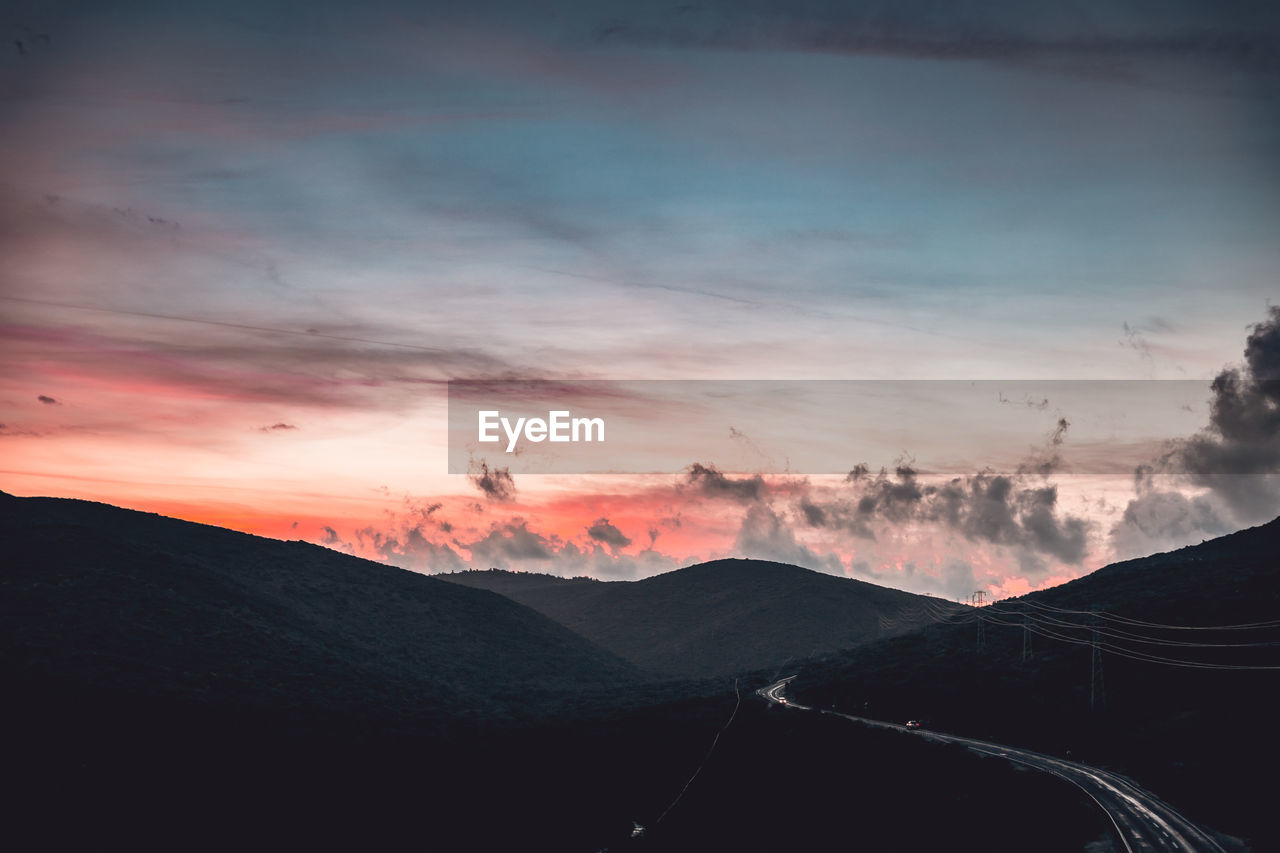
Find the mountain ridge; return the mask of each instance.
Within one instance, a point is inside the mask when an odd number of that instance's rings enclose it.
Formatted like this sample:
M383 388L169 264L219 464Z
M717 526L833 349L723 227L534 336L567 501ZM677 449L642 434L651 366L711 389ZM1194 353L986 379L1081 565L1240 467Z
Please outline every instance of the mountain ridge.
M99 503L0 496L0 531L11 540L9 565L0 574L0 633L9 666L89 686L270 706L286 703L353 709L373 707L411 717L429 708L515 706L532 694L632 684L637 674L633 666L545 617L499 594L464 587L303 542L277 540Z
M1267 818L1272 808L1266 788L1256 784L1260 756L1280 753L1280 732L1260 722L1280 716L1280 561L1279 519L1198 544L1111 564L1073 581L971 611L935 610L936 623L912 633L863 645L802 666L791 685L794 697L803 704L901 723L912 718L947 732L1025 747L1125 772L1199 822L1247 840L1258 849L1280 849L1280 832Z
M499 591L534 609L651 673L673 677L719 677L782 665L786 662L850 647L882 635L881 617L892 615L926 597L849 578L843 578L775 561L729 558L697 564L635 581L605 581L519 577L521 573L489 570L436 575L445 581Z

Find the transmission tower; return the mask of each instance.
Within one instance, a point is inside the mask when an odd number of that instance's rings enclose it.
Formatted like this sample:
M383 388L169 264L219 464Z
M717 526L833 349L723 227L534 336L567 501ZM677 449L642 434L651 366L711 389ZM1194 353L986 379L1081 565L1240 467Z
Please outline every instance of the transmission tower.
M979 613L977 624L977 635L976 646L978 654L984 654L987 647L985 629L985 620ZM986 595L985 591L978 590L971 595L971 603L975 608L983 605Z
M1103 676L1103 665L1098 630L1097 618L1096 613L1092 618L1090 708L1091 712L1105 708L1106 703L1105 686Z

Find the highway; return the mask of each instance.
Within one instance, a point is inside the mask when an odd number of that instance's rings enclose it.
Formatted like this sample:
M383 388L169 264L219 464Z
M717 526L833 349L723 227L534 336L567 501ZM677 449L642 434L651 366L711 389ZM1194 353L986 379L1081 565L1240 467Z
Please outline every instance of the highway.
M1120 776L1097 768L1018 748L825 710L821 713L879 728L891 729L911 734L936 742L961 744L978 753L995 756L1057 776L1083 790L1110 819L1119 848L1130 853L1225 853L1224 848L1205 832L1152 794ZM768 701L787 708L803 711L819 710L788 699L784 694L787 686L796 676L790 676L756 691Z

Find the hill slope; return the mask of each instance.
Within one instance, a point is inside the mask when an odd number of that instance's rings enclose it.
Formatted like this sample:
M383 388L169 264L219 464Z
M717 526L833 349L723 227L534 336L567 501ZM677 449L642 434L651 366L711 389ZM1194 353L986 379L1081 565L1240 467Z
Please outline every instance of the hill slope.
M921 596L773 562L730 558L697 565L634 582L604 582L497 571L471 571L437 576L454 583L498 591L532 608L650 672L676 676L720 676L781 665L788 661L857 645L880 635L880 616L897 613L925 599Z
M1043 750L1121 769L1192 817L1222 831L1251 838L1259 849L1280 849L1280 834L1271 821L1267 789L1256 784L1257 757L1280 754L1280 734L1266 722L1280 715L1280 667L1280 658L1280 519L1265 525L1171 552L1111 565L1073 582L974 611L932 607L936 624L918 632L853 649L802 671L792 690L800 701L895 721L921 717L937 728ZM1092 644L1096 625L1101 654L1095 671ZM1209 625L1247 625L1248 629L1200 630ZM978 651L978 624L982 625L986 649ZM1025 635L1030 634L1030 659L1023 658Z
M449 583L300 542L284 542L85 501L14 497L0 493L0 533L6 541L7 558L0 574L0 660L12 676L129 693L288 710L324 709L331 713L377 708L379 714L414 716L428 709L473 711L525 702L529 694L625 683L633 673L631 666L545 617L502 596Z

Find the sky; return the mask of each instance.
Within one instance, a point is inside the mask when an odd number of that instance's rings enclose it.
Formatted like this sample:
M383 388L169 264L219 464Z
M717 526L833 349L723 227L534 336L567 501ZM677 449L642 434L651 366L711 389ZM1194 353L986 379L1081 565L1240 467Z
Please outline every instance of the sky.
M738 3L341 3L4 3L0 29L0 489L15 494L86 498L344 550L425 572L497 567L626 580L725 555L767 558L945 597L1016 594L1076 577L1111 561L1195 542L1280 515L1280 286L1280 12L1256 2ZM627 400L652 425L662 464L538 471L476 446L450 474L449 381L497 379L552 382L876 380L885 402L824 428L823 441L704 405L696 443L679 394ZM966 426L936 406L892 423L921 381L993 383L985 410ZM1117 401L1115 379L1164 390ZM1051 384L1053 394L1000 390L1013 381ZM759 406L812 422L814 409Z

